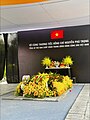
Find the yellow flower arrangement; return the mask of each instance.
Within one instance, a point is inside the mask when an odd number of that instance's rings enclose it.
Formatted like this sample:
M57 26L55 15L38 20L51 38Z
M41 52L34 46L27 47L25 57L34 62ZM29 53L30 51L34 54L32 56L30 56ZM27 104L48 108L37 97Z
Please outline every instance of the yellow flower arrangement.
M66 76L63 77L63 82L67 89L71 88L73 85L73 80L69 78L71 77Z
M42 61L43 66L50 66L51 62L51 59L49 57L45 57Z
M20 82L16 88L15 93L16 96L22 95L22 93L21 86L23 82Z
M65 76L61 76L60 74L52 73L38 73L38 74L33 76L27 84L24 81L20 82L16 88L15 94L17 95L21 95L25 97L35 97L40 98L49 97L53 96L52 97L63 95L62 94L70 88L71 88L73 84L71 79L69 78L71 77ZM47 86L46 87L46 82L49 85ZM23 89L21 89L22 87L22 83L23 85Z
M73 63L71 56L65 56L67 57L63 58L62 63L66 65L72 65Z
M55 87L57 91L58 96L59 96L65 92L65 87L63 83L59 82L53 82L53 87Z

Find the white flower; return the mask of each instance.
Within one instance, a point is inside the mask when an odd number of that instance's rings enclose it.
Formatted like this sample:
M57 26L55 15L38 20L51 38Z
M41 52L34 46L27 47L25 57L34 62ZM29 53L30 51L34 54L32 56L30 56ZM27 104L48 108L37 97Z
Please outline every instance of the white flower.
M26 79L26 81L30 79L30 75L25 75L22 77L22 81L25 81Z
M24 86L25 86L22 82L21 86L21 90L24 90Z

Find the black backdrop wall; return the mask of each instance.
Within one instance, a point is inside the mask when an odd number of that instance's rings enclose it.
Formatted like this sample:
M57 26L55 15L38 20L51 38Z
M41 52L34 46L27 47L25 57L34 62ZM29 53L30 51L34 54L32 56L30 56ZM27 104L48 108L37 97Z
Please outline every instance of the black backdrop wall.
M47 29L28 31L24 31L18 32L18 38L19 42L18 51L19 65L19 69L20 79L23 75L28 74L33 75L38 73L39 72L44 72L45 70L43 66L41 64L41 60L46 56L50 57L54 60L58 60L61 61L63 57L64 57L67 55L73 56L72 57L74 61L74 65L72 67L72 72L74 77L75 75L77 82L89 82L90 76L89 77L90 71L90 60L89 58L90 54L89 37L89 30L90 26L89 25L85 25L83 26L66 27L62 28ZM64 40L63 48L62 46L57 48L48 48L42 49L44 48L38 49L34 47L33 48L33 43L35 43L39 45L39 43L54 42L56 41L57 42L63 42ZM63 39L51 40L50 35L51 31L54 30L61 30L63 29L64 31L64 37ZM68 47L65 45L66 40L67 41L69 45ZM34 49L29 49L29 45ZM75 42L74 43L74 44L71 43Z

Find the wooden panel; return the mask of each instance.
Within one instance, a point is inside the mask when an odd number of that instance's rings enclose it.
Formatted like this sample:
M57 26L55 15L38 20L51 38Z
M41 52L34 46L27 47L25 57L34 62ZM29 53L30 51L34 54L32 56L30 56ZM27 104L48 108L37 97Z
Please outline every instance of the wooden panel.
M6 5L10 5L23 4L28 4L38 2L48 1L46 0L1 0L0 2L0 6Z

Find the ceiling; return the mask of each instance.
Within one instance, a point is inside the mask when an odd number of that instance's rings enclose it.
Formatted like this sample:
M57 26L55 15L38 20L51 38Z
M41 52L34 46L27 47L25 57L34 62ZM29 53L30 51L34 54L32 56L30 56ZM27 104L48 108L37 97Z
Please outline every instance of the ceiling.
M73 26L89 24L89 16L90 18L89 11L89 0L48 0L48 1L32 3L28 4L10 5L1 6L0 9L0 21L1 19L0 26L0 32L7 32L20 31L24 30L41 29L45 28L60 27Z

